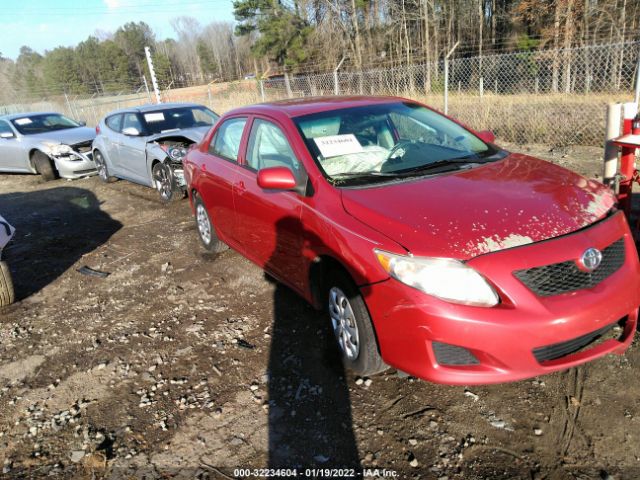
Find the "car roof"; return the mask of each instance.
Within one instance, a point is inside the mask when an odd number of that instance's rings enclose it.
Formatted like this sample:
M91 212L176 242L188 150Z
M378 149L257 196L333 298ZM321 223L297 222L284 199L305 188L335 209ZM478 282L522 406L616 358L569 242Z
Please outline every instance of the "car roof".
M63 115L59 112L43 111L41 112L28 112L16 113L1 115L0 118L2 120L13 120L19 118L40 115L48 115L52 114Z
M138 106L130 107L117 110L110 112L107 116L111 116L116 114L125 113L137 112L138 113L143 113L152 111L167 110L175 108L194 107L203 107L203 105L195 103L184 103L176 102L174 103L148 104Z
M408 100L400 97L384 96L321 96L317 97L308 97L283 100L252 105L235 109L229 112L229 114L251 114L255 113L272 114L284 114L290 117L296 117L309 114L346 108L388 103L391 103Z

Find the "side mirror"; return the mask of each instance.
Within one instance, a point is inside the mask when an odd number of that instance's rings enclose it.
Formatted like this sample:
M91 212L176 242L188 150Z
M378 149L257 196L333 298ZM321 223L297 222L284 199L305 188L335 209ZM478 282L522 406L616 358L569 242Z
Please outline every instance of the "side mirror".
M83 127L87 125L87 122L85 120L81 120L77 122L80 126L84 126Z
M4 139L8 139L15 138L15 135L11 132L4 132L0 133L0 138Z
M494 143L495 141L495 135L492 131L486 130L475 133L477 136L486 143Z
M128 127L124 129L123 128L122 132L124 135L131 136L140 136L140 132L141 133L137 128L133 127Z
M297 183L293 173L288 167L271 167L262 169L258 173L257 182L260 187L266 190L291 190L297 187Z

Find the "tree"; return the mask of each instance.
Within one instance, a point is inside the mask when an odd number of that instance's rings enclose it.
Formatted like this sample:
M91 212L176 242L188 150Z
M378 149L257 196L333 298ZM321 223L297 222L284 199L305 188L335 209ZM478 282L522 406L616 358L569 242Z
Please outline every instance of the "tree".
M130 63L131 73L141 79L146 70L146 62L145 47L155 45L155 37L150 27L144 22L134 23L136 22L130 22L117 29L114 38L115 43L122 49L129 59Z
M236 19L239 23L236 29L236 34L243 36L259 31L259 35L256 40L252 49L257 56L266 56L281 66L293 66L298 65L308 59L307 40L312 28L306 20L301 17L297 11L293 11L274 1L266 0L234 0L233 5Z
M197 43L196 48L197 53L199 58L202 71L205 75L211 76L215 76L219 71L218 67L218 63L216 61L214 53L210 46L206 44L204 40L200 39Z

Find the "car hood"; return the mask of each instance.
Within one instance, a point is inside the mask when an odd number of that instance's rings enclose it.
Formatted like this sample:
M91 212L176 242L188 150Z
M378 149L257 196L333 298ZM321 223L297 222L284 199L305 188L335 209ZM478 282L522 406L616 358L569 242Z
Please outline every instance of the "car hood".
M45 142L54 142L69 145L74 145L79 143L92 142L96 135L96 133L94 129L87 127L76 127L78 128L73 128L31 135L25 137L29 139Z
M615 197L610 189L599 183L551 163L522 154L510 154L505 159L471 169L418 180L367 188L342 189L342 199L345 210L351 215L394 240L414 255L455 258L465 260L483 254L558 237L580 229L604 217L615 203Z
M153 135L147 137L147 141L151 142L163 139L164 138L168 138L180 136L184 137L193 141L196 143L200 142L204 137L211 127L207 126L205 127L200 127L176 130L169 131Z

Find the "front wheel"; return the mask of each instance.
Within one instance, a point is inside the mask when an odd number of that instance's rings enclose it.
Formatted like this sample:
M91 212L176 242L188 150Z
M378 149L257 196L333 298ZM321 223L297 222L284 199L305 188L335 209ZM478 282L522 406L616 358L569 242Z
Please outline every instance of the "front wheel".
M99 150L94 150L94 161L99 178L105 183L110 183L116 181L117 179L116 177L110 176L106 162L106 161L103 155Z
M58 173L54 166L53 162L47 155L40 151L33 152L33 161L36 171L42 176L43 180L47 181L51 181L58 178Z
M196 222L199 238L204 247L211 252L220 253L228 249L228 246L218 238L206 208L199 195L194 194L194 201Z
M10 272L8 266L5 261L0 261L0 307L4 307L13 303L15 298L14 289Z
M352 280L346 273L336 272L329 280L326 286L327 308L335 337L345 366L359 375L366 376L381 372L387 368L380 355L372 321L363 298Z
M159 194L162 203L167 204L180 200L184 198L184 191L175 185L173 174L168 165L159 162L153 166L152 173L154 184Z

